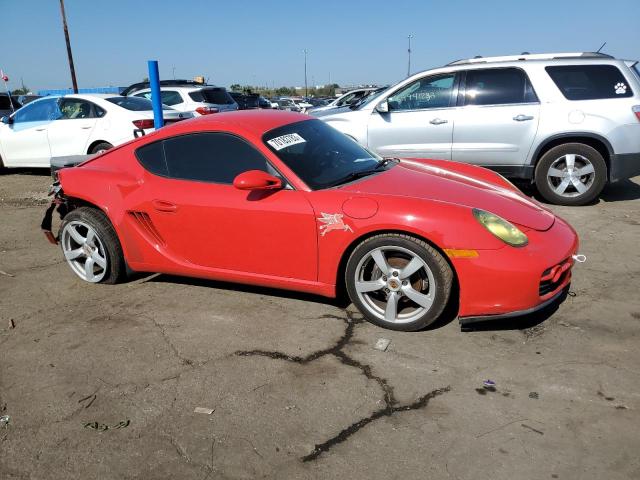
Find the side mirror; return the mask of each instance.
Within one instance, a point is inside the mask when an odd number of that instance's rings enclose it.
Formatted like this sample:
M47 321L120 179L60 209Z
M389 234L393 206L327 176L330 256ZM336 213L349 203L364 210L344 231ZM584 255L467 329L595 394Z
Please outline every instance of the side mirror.
M251 170L242 173L235 177L233 184L237 189L244 190L275 190L283 188L281 179L260 170Z
M379 113L389 113L389 104L387 100L385 99L376 106L375 110Z
M3 124L14 124L13 119L12 117L7 115L8 116L3 116L0 120Z

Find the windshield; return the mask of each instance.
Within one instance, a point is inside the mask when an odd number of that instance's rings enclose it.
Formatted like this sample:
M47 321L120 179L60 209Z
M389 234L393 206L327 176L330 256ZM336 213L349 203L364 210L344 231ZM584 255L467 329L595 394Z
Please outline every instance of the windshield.
M352 109L356 109L367 104L371 101L373 101L382 95L388 88L383 88L376 91L373 91L359 100L355 103L349 106Z
M269 149L301 179L311 188L315 190L333 187L356 179L362 176L379 172L386 164L381 158L361 146L353 140L321 121L313 119L289 124L270 131L263 136L263 140Z
M152 102L146 98L134 97L129 97L120 96L116 97L112 97L105 99L108 101L121 107L131 111L149 111L153 110ZM169 107L163 105L163 110L173 110Z

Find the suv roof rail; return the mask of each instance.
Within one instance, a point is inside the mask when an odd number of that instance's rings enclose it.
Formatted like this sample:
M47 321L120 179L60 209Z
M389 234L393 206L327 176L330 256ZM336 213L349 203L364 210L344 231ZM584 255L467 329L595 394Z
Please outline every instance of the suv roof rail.
M160 86L172 86L176 87L181 86L189 86L200 87L215 86L210 84L196 82L192 80L187 80L175 79L173 80L160 80ZM151 87L149 80L148 81L135 83L129 86L122 91L120 95L126 96L136 91Z
M515 55L488 57L477 56L470 59L463 59L452 62L445 66L452 66L470 64L500 62L514 61L537 60L569 59L574 58L594 58L613 59L614 57L610 55L598 52L584 52L562 53L530 54L526 52L520 55Z

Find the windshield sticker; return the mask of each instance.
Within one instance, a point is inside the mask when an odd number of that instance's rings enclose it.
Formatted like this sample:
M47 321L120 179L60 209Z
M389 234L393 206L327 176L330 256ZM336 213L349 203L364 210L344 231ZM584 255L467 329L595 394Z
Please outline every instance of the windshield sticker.
M296 133L292 133L276 137L267 141L268 144L278 151L291 146L302 143L306 143L306 140Z
M627 88L626 84L619 82L614 86L615 92L618 95L622 95L626 94Z
M343 219L343 214L335 214L321 213L321 217L316 218L325 225L320 225L319 229L321 236L325 236L325 234L331 231L338 230L348 231L353 233L352 228L348 225L344 223Z

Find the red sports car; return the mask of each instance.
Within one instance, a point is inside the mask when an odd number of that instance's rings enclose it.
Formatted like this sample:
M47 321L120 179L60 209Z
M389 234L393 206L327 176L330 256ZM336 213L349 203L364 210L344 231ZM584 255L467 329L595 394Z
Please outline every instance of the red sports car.
M368 320L382 327L409 331L423 328L438 319L448 302L458 300L461 322L505 317L538 309L560 298L568 285L578 245L577 235L570 225L522 194L501 176L486 169L449 161L381 158L319 120L289 112L247 111L206 116L173 125L111 150L76 167L60 170L53 203L42 224L52 242L60 244L70 268L85 282L115 283L123 279L128 271L175 274L303 291L331 297L345 288L351 300ZM51 216L56 204L63 220L58 237L51 233Z

